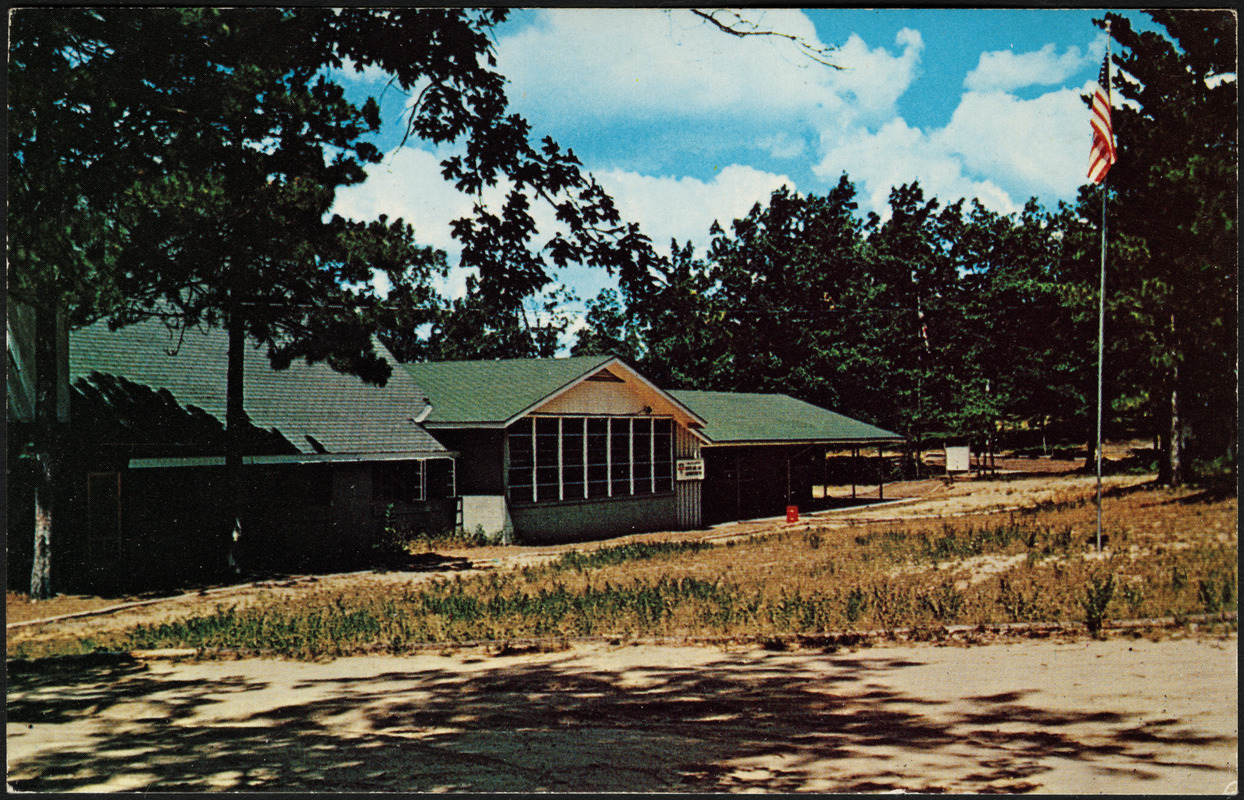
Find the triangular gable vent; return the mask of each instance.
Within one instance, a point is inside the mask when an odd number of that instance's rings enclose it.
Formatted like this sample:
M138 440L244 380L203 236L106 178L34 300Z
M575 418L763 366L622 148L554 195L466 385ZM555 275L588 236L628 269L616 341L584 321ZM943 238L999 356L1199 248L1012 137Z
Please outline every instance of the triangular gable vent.
M625 381L611 372L607 369L603 369L584 379L587 381L619 383L624 383Z

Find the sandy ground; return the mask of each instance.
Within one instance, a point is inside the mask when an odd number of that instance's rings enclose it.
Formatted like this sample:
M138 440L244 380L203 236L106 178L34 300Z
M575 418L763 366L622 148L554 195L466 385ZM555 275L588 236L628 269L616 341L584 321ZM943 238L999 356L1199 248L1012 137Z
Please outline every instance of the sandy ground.
M9 666L7 761L10 788L39 791L541 791L682 791L1235 793L1238 773L1238 640L1176 633L1156 642L1115 632L1109 640L1008 640L985 647L892 644L852 650L775 652L753 647L582 644L564 652L497 653L479 649L394 657L366 656L319 663L258 659L206 662L102 656ZM96 616L25 626L26 621L143 598L62 598L35 605L9 595L8 639L79 636L196 613L219 603L247 603L268 593L301 593L310 588L425 579L463 569L495 568L554 557L569 547L495 547L425 554L416 570L296 577L169 598ZM1094 479L1080 475L1014 477L946 483L938 480L885 488L898 502L805 515L797 526L844 528L869 522L973 514L1093 496ZM756 521L707 531L647 534L609 542L746 536L791 528L780 521ZM1146 476L1106 478L1107 490L1143 483Z
M901 645L838 652L600 645L560 652L501 655L475 651L405 657L356 657L321 663L261 660L196 663L124 661L9 674L7 779L13 789L43 791L281 790L286 791L761 791L880 792L1233 793L1238 775L1238 666L1236 638L1114 638L1104 641L1025 640L982 647Z

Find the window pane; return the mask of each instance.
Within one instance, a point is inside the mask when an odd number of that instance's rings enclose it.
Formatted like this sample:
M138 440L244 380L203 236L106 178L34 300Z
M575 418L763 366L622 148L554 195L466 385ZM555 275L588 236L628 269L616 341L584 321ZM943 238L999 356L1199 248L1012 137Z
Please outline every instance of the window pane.
M513 424L508 430L509 462L510 466L508 480L510 499L519 502L532 502L532 482L534 462L534 454L532 442L532 431L533 421L529 418L524 418Z
M655 477L656 491L661 492L672 491L673 456L672 447L672 419L657 419L653 421L654 455L653 469Z
M384 505L401 502L410 503L422 500L422 461L398 461L377 464L373 469L373 492L375 499L379 504Z
M631 494L630 477L630 420L624 418L611 420L611 468L612 495L616 497Z
M555 501L559 499L559 420L555 418L536 418L536 479L537 483L536 498L538 502Z
M658 464L654 468L656 472L655 483L655 492L668 492L673 490L672 476L670 473L668 464L664 466Z
M536 465L542 467L548 466L553 467L558 466L559 420L555 419L537 419L536 424Z
M532 448L531 427L532 422L529 418L521 420L510 427L509 431L510 467L530 467L534 465Z
M559 497L558 469L555 464L551 466L540 466L536 468L537 492L536 500L540 502L558 501Z
M589 418L587 422L588 430L588 477L589 481L588 492L590 498L607 497L609 476L607 466L608 420L601 418Z
M584 469L584 418L564 418L562 424L562 445L564 500L583 499Z
M509 496L512 501L519 502L532 502L532 468L524 468L512 469L510 475Z
M425 461L426 479L426 493L428 499L434 499L447 498L455 496L454 478L454 461L447 458L438 458Z
M633 438L634 490L636 494L652 493L651 447L652 442L651 433L651 419L634 419L633 423Z

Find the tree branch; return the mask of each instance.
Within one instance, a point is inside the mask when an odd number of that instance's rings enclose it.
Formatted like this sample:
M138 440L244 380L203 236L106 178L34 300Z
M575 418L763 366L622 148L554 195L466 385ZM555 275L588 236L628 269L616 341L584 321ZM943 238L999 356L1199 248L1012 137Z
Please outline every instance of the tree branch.
M746 19L736 12L724 9L718 9L708 12L699 9L691 8L691 12L714 25L723 32L737 37L758 36L771 36L785 39L796 44L804 54L814 61L830 68L841 71L845 68L828 60L836 48L823 46L814 46L802 37L780 31L760 29L755 22ZM716 18L718 14L730 15L733 19L727 23Z

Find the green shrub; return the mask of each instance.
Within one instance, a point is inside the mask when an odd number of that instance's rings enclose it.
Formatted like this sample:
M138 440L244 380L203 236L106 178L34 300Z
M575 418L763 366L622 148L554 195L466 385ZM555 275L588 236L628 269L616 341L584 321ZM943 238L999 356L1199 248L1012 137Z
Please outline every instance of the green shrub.
M868 606L868 599L863 590L858 585L848 593L845 603L845 611L847 620L851 624L855 624L867 610Z
M948 580L931 592L922 593L917 597L918 606L928 613L937 621L943 623L953 622L958 619L963 608L965 599L963 594Z
M1026 594L1013 586L1006 575L1002 575L999 580L999 595L997 600L1010 622L1026 622L1037 618L1038 610L1037 602L1040 591L1038 587L1033 587L1031 594Z
M1091 576L1091 585L1086 588L1084 597L1080 600L1085 613L1086 625L1091 635L1095 638L1100 638L1109 604L1113 595L1115 584L1115 579L1113 573L1108 573L1104 579L1097 576Z

